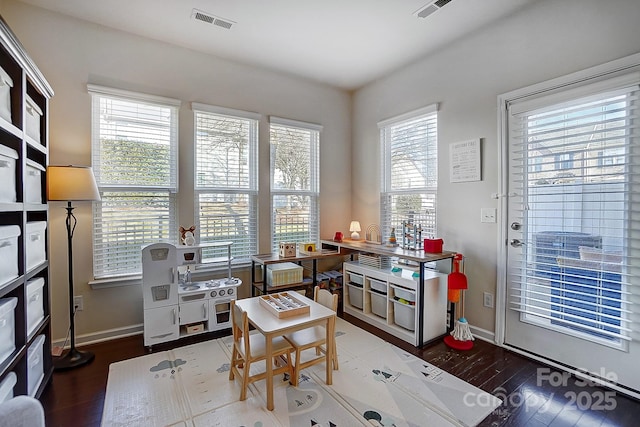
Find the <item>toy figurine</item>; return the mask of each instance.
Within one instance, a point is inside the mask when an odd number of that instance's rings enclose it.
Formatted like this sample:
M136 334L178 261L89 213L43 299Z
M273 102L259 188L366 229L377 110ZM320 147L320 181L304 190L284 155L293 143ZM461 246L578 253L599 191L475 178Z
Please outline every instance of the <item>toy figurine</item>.
M388 245L391 246L397 246L397 242L395 232L395 227L392 227L391 229L391 233L388 240Z
M179 230L181 234L181 242L182 244L187 246L191 246L195 245L195 239L194 232L196 228L194 224L190 228L186 229L184 227L180 226Z

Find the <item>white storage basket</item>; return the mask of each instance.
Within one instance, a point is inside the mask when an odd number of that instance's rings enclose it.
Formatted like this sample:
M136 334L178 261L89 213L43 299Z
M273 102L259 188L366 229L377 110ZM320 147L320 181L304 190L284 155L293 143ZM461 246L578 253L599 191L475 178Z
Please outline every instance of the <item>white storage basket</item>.
M10 148L0 144L0 181L3 185L0 185L0 202L16 202L16 162L18 158L18 155L16 151Z
M0 383L0 404L14 397L13 388L17 381L17 375L13 372L9 372L6 376Z
M30 280L27 283L27 329L29 336L33 331L44 318L43 288L45 281L42 277Z
M45 261L46 257L45 243L46 241L46 228L47 224L46 221L35 221L33 222L27 222L26 227L25 239L26 243L26 260L27 270L30 270Z
M363 288L349 283L347 284L348 288L349 304L357 308L362 309L363 307Z
M301 283L303 279L303 267L294 263L288 262L275 264L267 266L267 284L270 286L281 286L299 283Z
M40 334L32 343L27 350L27 371L28 393L30 396L34 396L44 376L43 361L43 347L45 336Z
M15 315L14 311L17 305L17 297L12 297L10 298L6 298L0 299L0 364L2 364L5 359L11 355L15 349Z
M374 291L370 291L371 305L371 312L376 315L381 317L386 318L387 300L386 294L381 294Z
M21 234L20 227L16 225L12 225L8 226L0 226L0 285L18 277L19 272L18 267L18 237Z
M415 302L416 300L416 295L415 291L408 289L392 285L391 286L392 290L393 288L394 296L398 299L403 299L410 302Z
M13 80L4 69L0 68L0 117L11 123L12 116L11 107L11 89L13 86Z
M26 134L37 142L41 142L40 124L43 113L39 106L35 102L31 97L27 95L26 98Z
M394 306L394 322L395 324L411 331L415 330L416 317L415 316L415 306L404 304L398 301L393 300Z
M43 203L42 196L42 174L45 172L45 168L36 162L32 161L31 159L27 159L26 164L26 173L24 178L25 186L25 190L24 201L28 203L40 204Z
M387 286L386 282L370 278L369 280L371 289L379 292L386 295L387 291Z

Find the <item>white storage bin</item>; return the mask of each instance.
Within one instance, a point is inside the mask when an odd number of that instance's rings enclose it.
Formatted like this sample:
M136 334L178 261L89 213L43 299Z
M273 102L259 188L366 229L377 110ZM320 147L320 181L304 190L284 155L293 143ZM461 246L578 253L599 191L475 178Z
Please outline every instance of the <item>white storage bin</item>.
M349 278L349 282L360 285L361 287L364 283L363 275L355 273L351 272L348 272Z
M15 323L14 310L17 305L17 298L15 297L0 299L0 365L15 349Z
M43 361L43 347L45 336L40 334L32 343L27 350L27 373L28 393L30 396L34 396L44 376Z
M376 315L381 317L386 318L386 309L387 301L386 294L377 293L376 291L370 292L371 302L371 312Z
M10 92L13 85L13 81L6 71L0 67L0 117L11 123L12 112L11 111L11 96Z
M392 300L394 304L394 323L402 327L411 331L415 331L415 306L408 305L395 300Z
M27 95L26 98L26 134L35 140L40 142L40 130L41 116L44 114L40 108L31 97Z
M13 372L9 372L6 376L0 383L0 404L14 397L13 388L17 381L17 375Z
M3 145L0 145L0 181L3 185L0 185L0 202L16 202L16 162L18 158L18 155L16 151Z
M27 159L26 164L26 171L24 179L25 185L25 190L24 201L28 203L34 203L39 204L43 203L42 196L42 175L45 171L45 168L36 162L32 161L31 159Z
M392 285L391 286L394 292L395 297L397 298L407 300L405 301L415 302L416 298L416 294L415 291Z
M267 284L270 286L281 286L299 283L301 283L303 279L303 267L291 262L274 264L267 266Z
M355 286L351 283L347 284L348 288L349 304L357 308L362 309L363 307L363 292L362 287Z
M386 295L387 291L387 286L386 282L381 281L374 279L369 279L370 283L371 289L379 292Z
M37 278L28 281L27 284L27 329L29 336L44 317L43 288L45 283L44 278Z
M20 227L16 225L12 225L10 226L0 226L0 284L10 281L18 276L18 237L21 234Z
M45 245L46 239L45 237L47 221L35 221L33 222L27 222L26 227L25 242L26 240L26 261L27 271L37 266L41 263L45 261L46 257Z

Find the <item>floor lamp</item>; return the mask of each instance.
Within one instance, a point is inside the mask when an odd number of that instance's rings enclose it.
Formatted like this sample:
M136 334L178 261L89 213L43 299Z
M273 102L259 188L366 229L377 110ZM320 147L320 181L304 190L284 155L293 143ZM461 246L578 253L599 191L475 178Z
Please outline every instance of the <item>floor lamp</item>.
M73 213L72 201L100 201L100 196L91 167L75 166L48 166L47 171L47 197L49 201L67 201L67 214L66 221L68 252L68 277L70 337L70 347L68 351L58 358L54 359L54 369L59 370L71 369L91 362L95 355L90 352L77 350L75 346L75 330L74 317L75 313L74 300L73 265L72 240L77 221Z

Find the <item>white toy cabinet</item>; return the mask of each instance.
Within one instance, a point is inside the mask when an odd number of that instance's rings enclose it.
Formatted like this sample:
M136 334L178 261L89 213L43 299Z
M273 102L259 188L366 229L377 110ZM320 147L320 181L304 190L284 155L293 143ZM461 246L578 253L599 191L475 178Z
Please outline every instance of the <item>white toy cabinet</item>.
M423 286L419 286L417 274L413 270L403 268L381 269L360 264L356 262L347 262L343 264L344 286L343 311L416 346L426 343L446 333L447 299L446 275L425 268ZM424 290L424 302L422 330L423 334L422 342L419 342L418 333L420 327L418 305L421 289Z

